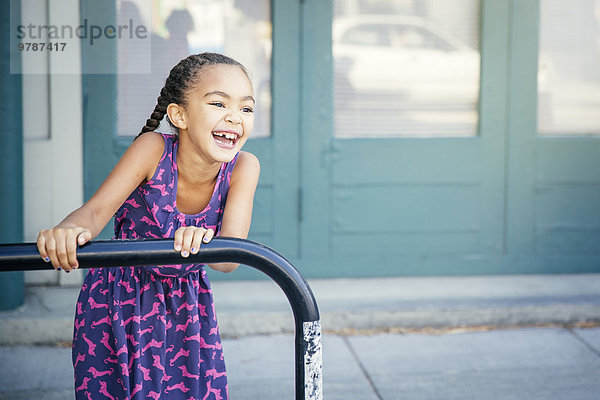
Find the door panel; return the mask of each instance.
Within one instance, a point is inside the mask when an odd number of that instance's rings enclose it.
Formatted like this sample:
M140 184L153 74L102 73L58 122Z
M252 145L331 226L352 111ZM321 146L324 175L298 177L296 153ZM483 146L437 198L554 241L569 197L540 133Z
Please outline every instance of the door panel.
M540 254L600 254L600 138L574 138L539 138L536 142L537 152L535 198L535 240L536 252Z
M507 64L506 54L498 51L498 40L486 41L486 37L507 38L507 19L502 23L497 22L498 16L508 16L508 4L484 2L481 54L483 58L479 128L478 136L470 138L370 138L357 139L334 137L331 130L324 135L323 124L314 123L332 106L321 103L320 98L331 96L331 76L318 83L308 80L323 74L321 65L312 60L331 60L333 49L313 45L313 40L305 40L312 45L303 49L311 55L304 58L304 93L311 101L305 100L303 110L311 112L302 133L304 142L302 176L309 176L304 187L303 207L304 213L302 251L305 266L314 276L326 276L330 274L357 275L413 274L418 269L432 273L445 273L457 267L466 255L500 256L504 250L504 200L505 124L499 114L506 109L500 96L505 92ZM304 6L311 11L302 35L311 37L316 34L325 35L331 21L331 8L325 9L323 2L307 1ZM446 257L449 261L432 268L431 260L440 256ZM380 78L375 70L373 76Z
M261 139L257 140L249 140L243 149L252 153L259 159L261 166L261 174L255 195L251 230L250 234L254 240L264 242L272 239L274 233L273 228L274 220L273 211L274 185L272 172L274 168L271 149L272 144L270 139Z
M445 158L443 142L428 140L426 145L400 141L386 146L388 151L395 152L395 157L375 160L377 167L366 181L356 179L354 183L341 186L334 179L332 209L335 235L344 236L344 227L362 225L365 234L385 235L392 234L409 236L418 232L421 237L422 246L434 252L436 248L445 248L446 252L451 251L446 244L453 234L458 234L465 241L454 250L459 253L466 249L477 252L494 253L502 250L503 207L502 196L494 196L503 191L503 180L491 180L495 171L503 169L501 157L486 157L483 139L470 139L449 145L452 156ZM384 146L373 142L361 145L363 154L379 158L381 153L378 149ZM341 143L335 158L348 162L369 157L354 158L351 151L344 151L346 146ZM355 168L345 170L349 180L354 176ZM426 147L439 149L429 152ZM361 219L353 223L347 222L357 218ZM411 155L401 160L407 152ZM402 247L395 247L399 254ZM403 169L405 162L410 166ZM369 163L368 159L359 164ZM455 164L454 158L460 158Z
M513 32L510 92L509 129L508 133L510 160L508 166L507 208L510 214L507 223L507 239L509 252L519 258L527 258L531 262L523 266L523 271L536 270L543 272L597 272L600 265L600 137L581 136L576 130L568 135L556 136L539 136L538 131L546 128L537 123L535 112L546 99L543 84L537 65L545 61L538 57L540 22L540 0L513 1L512 26ZM562 25L570 22L573 33L578 31L570 18L563 19L561 15L555 15ZM590 3L569 4L575 8L584 5L590 7Z
M538 113L537 122L534 205L535 209L534 228L535 250L537 254L600 255L600 70L600 26L598 22L600 3L580 0L566 3L555 0L540 0L538 4L526 4L521 7L539 7L537 83Z
M480 178L480 172L472 167L473 162L481 162L481 141L477 139L441 139L414 140L408 139L355 139L353 140L335 140L332 149L333 154L332 173L333 183L337 185L354 185L377 184L384 185L408 183L416 184L426 183L430 184L441 183L474 183Z

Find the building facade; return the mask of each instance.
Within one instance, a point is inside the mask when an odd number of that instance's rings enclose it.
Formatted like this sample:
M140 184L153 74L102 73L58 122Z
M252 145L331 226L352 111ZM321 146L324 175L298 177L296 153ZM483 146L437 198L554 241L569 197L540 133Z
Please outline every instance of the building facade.
M262 173L257 191L250 239L269 245L290 259L307 278L600 272L600 50L600 3L594 0L579 0L565 5L553 0L459 0L447 2L420 0L389 1L363 0L192 1L188 2L76 1L49 2L46 9L16 0L23 26L42 12L50 25L118 26L138 20L153 41L145 48L119 40L85 41L67 54L52 53L41 72L22 74L23 135L24 241L34 241L39 229L53 225L93 194L149 115L169 67L183 55L202 51L221 51L240 59L250 69L259 101L256 134L245 146L261 160ZM26 275L28 283L77 283L78 278L48 272ZM240 268L235 278L253 278L255 273ZM153 68L138 74L147 61ZM34 62L24 57L22 69ZM110 238L110 226L102 237Z

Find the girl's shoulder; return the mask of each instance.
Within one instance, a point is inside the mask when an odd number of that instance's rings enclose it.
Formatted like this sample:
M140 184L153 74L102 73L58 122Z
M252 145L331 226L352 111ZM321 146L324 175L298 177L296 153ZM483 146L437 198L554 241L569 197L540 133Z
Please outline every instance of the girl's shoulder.
M129 150L138 155L139 158L142 159L147 166L146 171L146 180L149 180L153 175L155 170L163 156L166 149L166 144L170 136L155 132L147 132L135 139L131 145Z
M160 158L165 149L165 145L168 139L168 136L157 132L147 132L134 140L130 147L135 147L139 150L146 154L148 158L152 159L156 156Z
M164 143L169 135L165 135L155 131L151 131L143 134L139 136L132 142L131 146L135 146L134 145L147 147L148 150L152 152L153 148L156 152L160 147L161 151L164 147Z
M167 135L154 131L150 131L145 133L138 137L133 141L132 146L136 144L139 146L144 146L149 151L158 152L159 150L163 151L165 143L173 136Z
M236 181L253 182L257 182L260 174L260 163L258 159L254 154L244 151L240 151L234 168L232 174L231 178L232 184Z
M260 163L257 157L253 154L249 152L245 151L240 151L238 157L236 164L236 167L241 164L244 166L242 168L250 167L255 168L260 168Z

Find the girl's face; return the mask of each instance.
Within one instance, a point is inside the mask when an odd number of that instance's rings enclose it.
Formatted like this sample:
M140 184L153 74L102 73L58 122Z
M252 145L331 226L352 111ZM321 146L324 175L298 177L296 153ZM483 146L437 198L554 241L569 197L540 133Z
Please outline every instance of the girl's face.
M185 110L187 130L190 142L195 145L200 154L213 161L220 162L229 162L242 147L253 129L254 116L253 112L255 103L252 86L244 71L240 67L233 65L213 65L205 68L201 73L198 84L191 91L188 95L188 100Z

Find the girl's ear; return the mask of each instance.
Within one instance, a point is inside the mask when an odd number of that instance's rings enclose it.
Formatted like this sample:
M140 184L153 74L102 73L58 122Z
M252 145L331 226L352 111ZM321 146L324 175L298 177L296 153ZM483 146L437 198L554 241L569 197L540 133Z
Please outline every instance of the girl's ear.
M183 107L175 103L170 103L167 107L167 114L170 120L176 128L183 129L187 129L187 123L186 118L185 111Z

